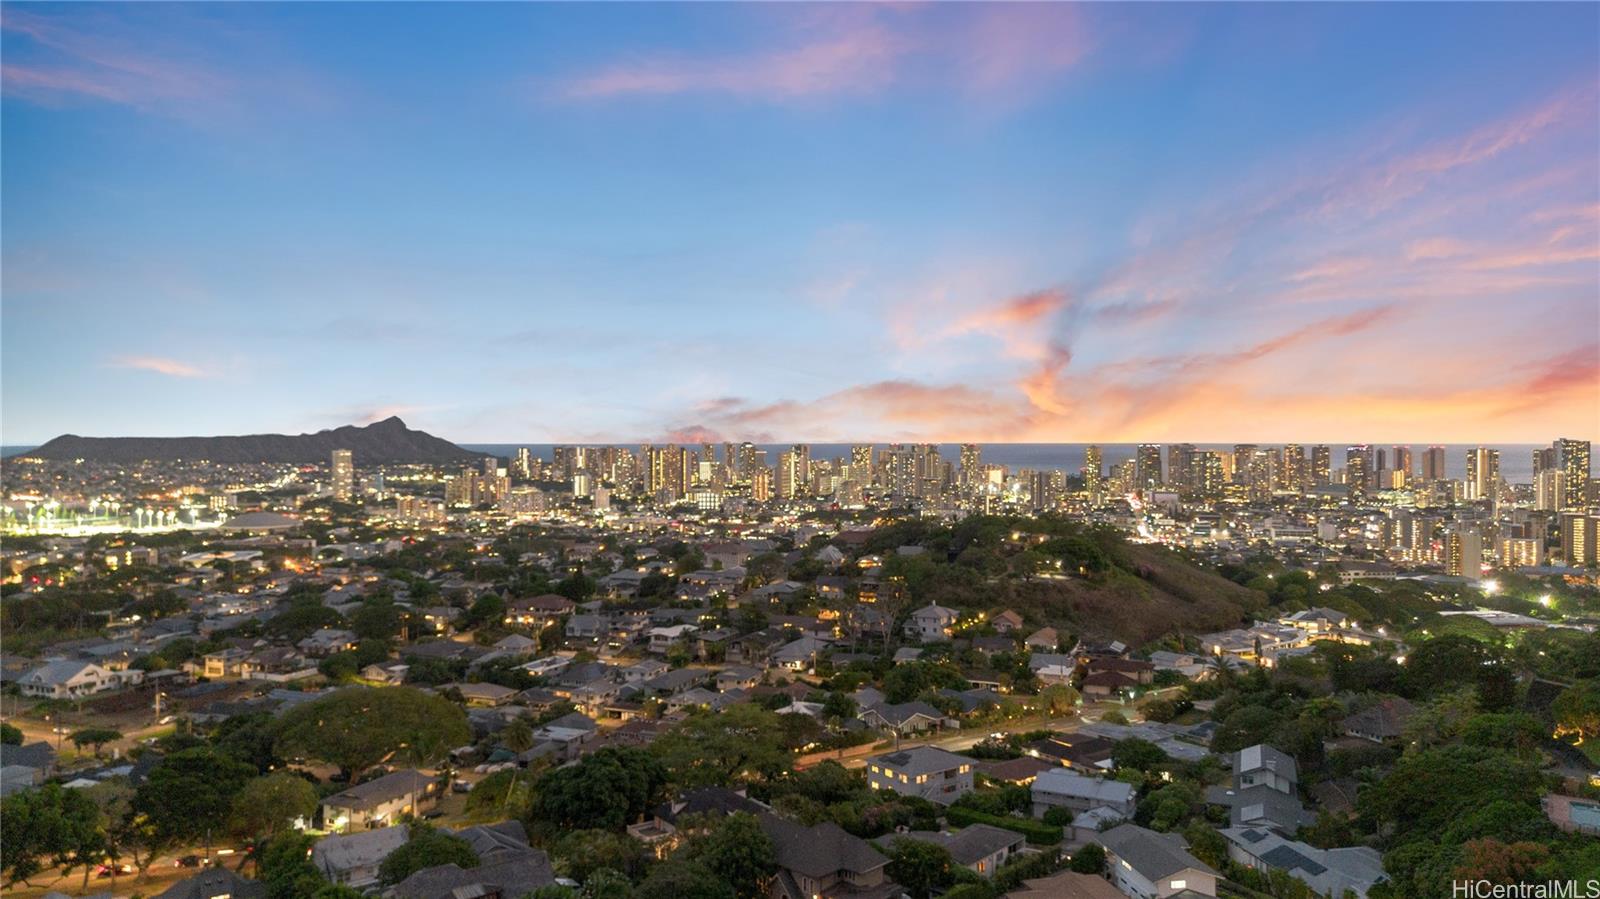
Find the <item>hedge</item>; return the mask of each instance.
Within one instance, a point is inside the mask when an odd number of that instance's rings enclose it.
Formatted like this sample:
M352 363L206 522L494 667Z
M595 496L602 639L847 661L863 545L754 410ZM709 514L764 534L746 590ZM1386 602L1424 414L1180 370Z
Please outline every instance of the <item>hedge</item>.
M988 814L964 807L952 806L945 810L944 816L951 825L962 826L978 823L986 824L1011 830L1025 836L1029 842L1038 845L1051 845L1059 843L1063 838L1062 827L1049 825L1036 820L1006 816Z

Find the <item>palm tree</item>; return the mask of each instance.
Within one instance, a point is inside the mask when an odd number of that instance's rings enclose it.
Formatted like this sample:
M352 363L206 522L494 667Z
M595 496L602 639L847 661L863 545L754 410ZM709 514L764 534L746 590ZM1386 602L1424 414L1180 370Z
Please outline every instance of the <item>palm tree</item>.
M535 736L533 727L526 718L519 717L508 724L501 734L501 744L519 756L535 746ZM520 762L514 770L512 783L507 791L503 805L508 804L517 787L517 782L522 769Z

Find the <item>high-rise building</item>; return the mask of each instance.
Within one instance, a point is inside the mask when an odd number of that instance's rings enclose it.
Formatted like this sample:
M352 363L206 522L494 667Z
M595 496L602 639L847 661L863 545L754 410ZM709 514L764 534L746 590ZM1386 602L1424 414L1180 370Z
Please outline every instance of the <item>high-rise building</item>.
M1176 490L1191 490L1194 486L1194 478L1191 465L1195 450L1194 444L1183 443L1170 445L1167 451L1167 483Z
M763 464L748 470L750 481L750 495L753 500L759 502L766 502L770 500L772 495L772 471Z
M1600 562L1600 552L1596 552L1600 541L1597 530L1600 526L1600 518L1583 512L1563 512L1560 519L1560 543L1562 555L1567 565L1576 567L1593 566Z
M1502 567L1518 568L1540 566L1544 564L1543 540L1533 537L1505 537L1500 540L1498 553L1499 563Z
M1227 479L1223 463L1223 453L1207 450L1194 453L1192 457L1191 471L1194 482L1194 492L1203 499L1213 499L1220 498L1226 488Z
M349 502L354 496L354 476L353 451L346 449L335 449L331 455L331 485L334 498L343 502Z
M532 480L532 460L530 448L522 447L516 450L512 463L512 474L521 480Z
M1435 445L1429 447L1423 452L1421 479L1429 483L1447 480L1445 447Z
M1409 445L1398 445L1393 447L1393 462L1392 469L1400 473L1399 479L1400 486L1408 485L1415 477L1412 450Z
M1089 495L1092 502L1098 502L1103 495L1104 485L1104 465L1101 447L1094 445L1085 447L1084 458L1083 477L1086 491Z
M1591 442L1586 440L1562 438L1554 442L1552 447L1556 452L1556 461L1564 475L1563 509L1585 509L1589 503L1588 493L1591 461Z
M1480 532L1474 527L1458 525L1450 528L1446 536L1446 566L1448 575L1476 578L1481 577L1483 556L1483 541Z
M1141 444L1137 447L1135 461L1136 490L1149 490L1163 483L1162 471L1161 446L1154 444Z
M1366 497L1370 488L1370 448L1366 445L1347 446L1346 455L1346 482L1351 497Z
M1304 491L1310 484L1310 472L1304 447L1298 444L1288 444L1283 447L1283 457L1282 482L1285 487L1294 491Z
M1478 447L1467 450L1466 500L1487 500L1498 501L1500 494L1500 483L1499 450L1490 448Z
M792 499L806 495L810 482L809 446L804 445L794 445L791 449L780 454L779 458L777 480L777 491L779 498Z
M1326 445L1316 445L1312 447L1309 475L1309 483L1313 486L1327 486L1331 481L1331 448Z
M1566 472L1558 467L1547 467L1537 473L1534 481L1535 499L1535 509L1541 511L1558 511L1564 509L1567 497L1566 486Z
M972 491L977 487L982 471L982 451L980 446L976 444L961 444L959 450L959 462L960 466L959 483L963 490Z

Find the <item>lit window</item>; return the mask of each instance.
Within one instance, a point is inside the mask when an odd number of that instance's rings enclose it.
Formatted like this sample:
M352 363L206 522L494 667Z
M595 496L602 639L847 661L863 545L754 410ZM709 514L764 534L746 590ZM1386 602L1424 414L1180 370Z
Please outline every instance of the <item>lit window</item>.
M1171 888L1175 890L1181 890L1187 888L1186 880L1172 880L1170 883Z

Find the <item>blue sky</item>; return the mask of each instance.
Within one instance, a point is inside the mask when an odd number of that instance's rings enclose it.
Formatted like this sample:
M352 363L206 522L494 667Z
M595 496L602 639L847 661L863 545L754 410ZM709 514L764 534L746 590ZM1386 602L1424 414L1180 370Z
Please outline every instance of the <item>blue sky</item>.
M3 370L0 439L14 445L63 433L163 435L313 430L392 414L457 441L694 439L1271 440L1545 441L1559 433L1600 437L1600 7L1593 4L1203 5L3 4Z

